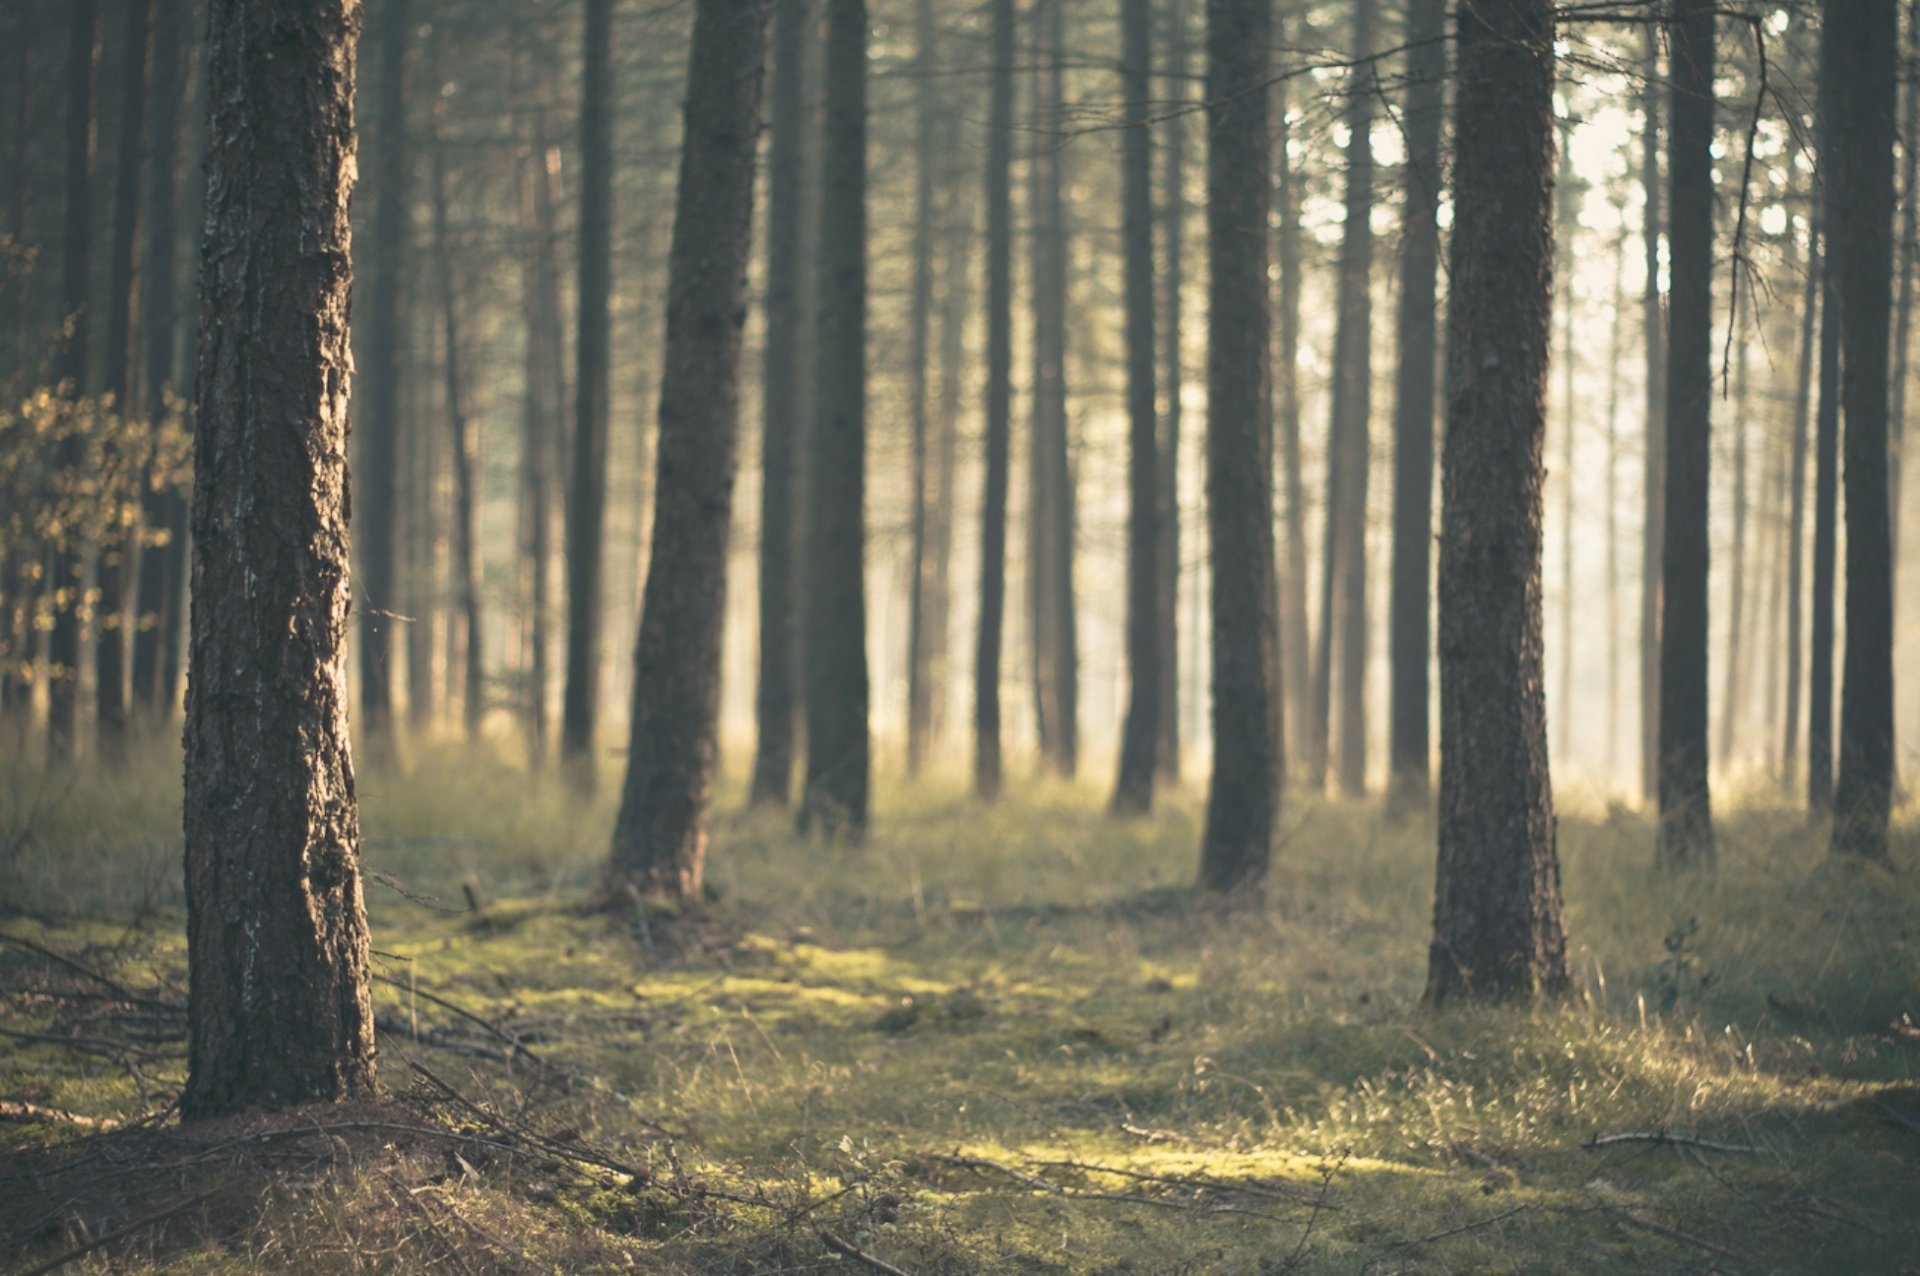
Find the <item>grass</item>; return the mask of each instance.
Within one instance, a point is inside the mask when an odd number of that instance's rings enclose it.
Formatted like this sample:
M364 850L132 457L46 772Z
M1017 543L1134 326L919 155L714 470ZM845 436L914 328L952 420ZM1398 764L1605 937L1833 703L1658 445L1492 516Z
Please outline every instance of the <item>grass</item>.
M1200 815L1196 793L1174 793L1149 820L1113 822L1097 789L1041 783L982 809L955 783L884 784L870 844L857 849L803 846L780 816L743 815L729 790L714 832L715 904L695 915L582 916L612 815L463 748L419 755L406 775L361 777L386 1087L472 1132L486 1124L447 1100L409 1061L500 1118L599 1150L640 1177L576 1172L533 1152L459 1169L430 1138L361 1147L294 1192L283 1167L252 1162L243 1217L201 1206L78 1259L72 1270L471 1270L860 1271L825 1235L908 1272L1646 1271L1896 1272L1920 1268L1920 1007L1920 894L1910 873L1832 864L1798 816L1753 799L1721 819L1721 871L1711 882L1673 884L1653 877L1650 826L1622 810L1563 813L1561 846L1576 997L1549 1011L1421 1009L1432 873L1430 829L1354 805L1291 801L1267 906L1228 913L1188 895ZM0 930L161 992L185 986L173 761L81 789L0 772ZM161 1105L181 1076L176 1045L118 1058L17 1039L0 1058L0 1095L101 1117ZM45 998L12 991L0 999L0 1028L58 1037L83 1021ZM108 1215L76 1207L24 1240L49 1257L100 1234ZM44 1167L52 1126L0 1126L16 1166ZM44 957L0 951L0 984L15 990L60 974ZM538 1065L440 1003L449 1001L524 1044ZM1896 863L1912 865L1914 828L1903 821Z

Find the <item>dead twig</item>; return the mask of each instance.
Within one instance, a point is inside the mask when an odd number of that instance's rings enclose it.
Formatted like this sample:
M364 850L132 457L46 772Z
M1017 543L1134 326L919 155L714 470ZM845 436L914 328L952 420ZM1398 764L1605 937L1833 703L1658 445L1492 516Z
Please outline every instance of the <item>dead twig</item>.
M1416 1247L1478 1230L1493 1225L1522 1213L1531 1207L1526 1204L1522 1204L1488 1217L1418 1237L1399 1240L1391 1243L1396 1247Z
M1589 1151L1611 1146L1635 1144L1678 1147L1732 1154L1758 1155L1762 1150L1753 1146L1723 1143L1705 1139L1683 1133L1657 1130L1640 1132L1623 1132L1605 1135L1595 1135L1581 1145Z
M904 1270L887 1262L829 1231L822 1230L818 1234L822 1243L829 1249L886 1276L909 1276Z
M66 1110L23 1101L0 1100L0 1121L33 1124L69 1124L88 1129L113 1129L119 1123L111 1118L98 1118Z

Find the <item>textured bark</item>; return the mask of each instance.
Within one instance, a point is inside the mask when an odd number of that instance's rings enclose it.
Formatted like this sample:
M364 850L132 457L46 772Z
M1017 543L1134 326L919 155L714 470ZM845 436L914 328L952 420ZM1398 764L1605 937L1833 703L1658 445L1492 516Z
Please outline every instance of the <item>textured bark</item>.
M612 841L611 870L620 881L642 892L699 901L716 765L727 560L738 449L739 387L762 81L770 0L702 0L695 11L676 211L671 244L651 554L636 648L628 767Z
M1155 375L1153 202L1149 117L1152 61L1152 9L1150 0L1124 0L1121 6L1123 107L1126 126L1122 136L1122 203L1127 377L1129 514L1125 643L1129 692L1113 806L1120 813L1143 813L1151 808L1156 765L1161 664L1158 652L1159 506Z
M613 142L613 0L585 0L582 99L580 121L581 173L579 226L577 360L570 482L566 508L567 640L560 751L571 781L582 791L592 791L598 774L594 740L599 708L599 647L603 608L602 569L610 373L610 317Z
M360 8L350 0L213 0L209 26L210 127L197 407L192 627L186 735L185 822L189 971L189 1074L179 1105L188 1119L368 1094L375 1075L368 941L358 868L359 832L346 720L344 650L349 599L346 509L351 255L348 199L354 175L353 69Z
M1834 852L1885 861L1894 776L1892 519L1889 503L1889 406L1894 142L1897 87L1897 13L1895 0L1837 0L1826 5L1822 58L1823 82L1832 94L1832 174L1836 214L1833 263L1842 303L1847 541L1846 637L1838 783L1835 791L1832 845Z
M85 395L90 317L87 312L91 266L91 212L95 135L94 113L99 33L98 0L75 0L70 9L68 65L66 70L65 219L62 245L61 318L66 327L54 352L49 374L58 392L71 400ZM79 546L65 544L52 552L48 588L54 591L52 623L47 642L48 678L48 757L55 763L71 761L78 749L80 632L79 597L85 586L85 562ZM62 465L70 468L79 462L72 446L63 443Z
M147 82L152 50L155 0L133 0L121 31L124 41L120 67L121 104L109 262L102 388L124 416L135 413L133 324L138 308L141 264L138 256L142 183L146 156ZM123 755L130 723L129 670L129 628L133 620L137 543L133 536L118 536L98 546L95 663L96 735L102 752L111 757Z
M358 582L360 687L358 728L374 751L387 750L393 740L395 614L401 610L399 508L401 370L405 360L406 330L401 317L401 290L410 233L410 192L412 165L407 136L407 49L413 34L409 0L387 0L377 13L378 59L373 85L373 151L368 168L374 207L369 230L368 276L357 350L364 385L355 411L356 521L355 553Z
M156 422L168 414L168 395L176 392L183 323L178 288L178 241L189 113L184 109L189 90L189 30L193 25L188 0L160 0L156 11L151 100L148 115L151 173L146 185L146 247L140 294L140 328L145 344L144 411ZM171 719L178 697L177 666L168 660L168 649L180 627L185 573L187 500L177 492L143 492L143 518L149 528L166 530L166 542L145 548L139 556L135 613L139 619L132 646L132 697L135 710L152 725Z
M908 354L911 475L908 644L907 657L907 772L910 777L920 774L931 728L933 675L927 620L927 585L931 567L928 532L931 474L931 338L933 322L935 218L935 156L938 112L933 78L936 32L932 0L915 0L916 55L915 191Z
M1278 634L1272 506L1272 446L1268 407L1269 327L1267 208L1270 191L1267 78L1271 43L1271 6L1267 0L1207 0L1207 217L1210 265L1206 468L1211 559L1214 760L1198 874L1201 889L1225 893L1259 892L1268 875L1284 755L1275 672Z
M1451 238L1447 412L1442 464L1442 524L1438 571L1441 751L1435 920L1426 996L1434 1004L1465 997L1519 1000L1560 993L1568 984L1544 706L1541 575L1546 396L1552 311L1553 11L1548 0L1497 0L1459 7L1454 216Z
M1666 411L1666 482L1660 625L1659 808L1658 862L1669 871L1711 869L1715 855L1708 768L1709 472L1710 468L1713 217L1714 12L1710 0L1677 0L1671 25L1671 121L1668 170L1671 195L1671 300Z
M1157 651L1158 661L1157 763L1162 778L1176 784L1181 776L1182 749L1178 611L1182 554L1180 453L1183 432L1184 348L1183 343L1187 151L1188 118L1183 113L1169 112L1165 124L1164 249L1165 265L1165 407L1159 453ZM1185 8L1182 0L1169 0L1167 11L1168 29L1167 96L1185 103L1188 53Z
M1429 694L1432 514L1437 316L1435 299L1439 241L1437 214L1442 178L1443 77L1446 69L1445 0L1415 0L1408 13L1407 95L1402 118L1409 153L1403 177L1404 201L1399 303L1397 323L1399 348L1395 406L1395 473L1389 638L1390 652L1390 787L1397 800L1425 803L1429 782Z
M797 450L802 435L805 401L799 390L806 321L801 312L806 191L804 185L811 94L806 75L808 42L816 22L812 3L790 1L777 5L774 20L765 300L767 332L763 356L759 576L759 661L756 700L757 738L749 800L783 807L788 802L794 765L798 663L796 646Z
M987 341L979 619L975 668L975 735L974 790L977 797L990 800L999 794L1003 774L1000 691L1005 595L1005 571L1011 423L1011 150L1015 0L995 0L992 11L991 78L985 186L987 233L986 327Z
M1644 446L1642 576L1640 631L1640 706L1642 794L1648 803L1657 801L1659 764L1659 705L1661 591L1666 501L1667 332L1660 282L1660 242L1664 227L1660 154L1661 122L1660 27L1650 23L1643 28L1642 154L1644 286L1643 325L1646 362Z
M807 759L800 827L832 837L863 838L869 818L869 755L864 548L866 273L866 126L867 9L864 0L828 0L825 121L821 161L821 222L815 412L808 472L806 589L802 607Z

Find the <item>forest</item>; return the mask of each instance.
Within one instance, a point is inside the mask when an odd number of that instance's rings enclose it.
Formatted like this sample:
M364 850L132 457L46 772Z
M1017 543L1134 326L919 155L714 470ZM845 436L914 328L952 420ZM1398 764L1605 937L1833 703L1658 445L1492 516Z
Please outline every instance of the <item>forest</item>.
M1902 475L1920 257L1920 5L1887 0L6 0L0 35L0 1272L961 1273L1920 1272L1920 810L1901 775L1920 763L1920 615Z

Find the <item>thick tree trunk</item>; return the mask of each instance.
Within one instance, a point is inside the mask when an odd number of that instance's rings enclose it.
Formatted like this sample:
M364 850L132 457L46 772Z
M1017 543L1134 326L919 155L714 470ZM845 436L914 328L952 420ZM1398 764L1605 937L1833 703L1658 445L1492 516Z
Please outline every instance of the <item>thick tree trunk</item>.
M1708 768L1708 662L1709 504L1713 226L1714 11L1710 0L1677 0L1671 27L1672 89L1669 146L1672 258L1666 427L1666 480L1660 630L1659 864L1670 872L1713 868L1715 855Z
M139 325L145 344L144 409L150 421L160 422L169 412L168 394L175 393L183 322L178 294L178 251L181 196L190 117L185 107L189 89L189 28L193 25L187 0L161 0L156 15L149 127L152 140L151 171L147 186L145 265L141 276ZM165 530L165 542L147 546L139 555L135 613L139 619L132 646L132 698L135 710L155 727L172 719L179 690L167 650L181 622L186 539L187 500L176 490L143 491L143 518L149 529Z
M1437 889L1426 998L1432 1004L1464 997L1519 1000L1560 993L1568 983L1544 705L1541 572L1546 393L1552 310L1553 10L1549 0L1514 0L1505 4L1460 6L1450 283L1447 411L1442 463L1442 523L1438 570L1441 727Z
M110 249L102 389L123 415L134 415L133 323L138 308L141 190L146 154L147 83L152 51L156 0L135 0L126 16L120 74L121 109ZM111 758L124 756L130 723L129 672L129 627L132 622L138 537L132 534L115 537L98 546L95 665L96 734L101 751Z
M1127 374L1129 512L1126 621L1125 637L1129 692L1113 806L1118 813L1143 813L1152 808L1162 663L1157 650L1159 635L1159 507L1155 371L1153 203L1149 117L1152 62L1152 0L1123 0L1121 77L1126 128L1122 137L1122 203Z
M98 0L74 0L70 8L68 65L66 70L65 219L62 247L61 319L67 327L55 350L49 373L57 392L72 402L86 394L89 317L87 311L91 270L91 217L95 132L94 108L99 36ZM69 543L53 548L48 586L53 591L52 622L47 641L48 713L48 757L54 763L69 763L77 753L79 720L80 597L85 587L85 560L80 546ZM62 444L61 466L70 469L80 462L72 441Z
M1643 245L1644 259L1643 326L1646 362L1644 442L1642 576L1640 628L1640 724L1642 795L1647 803L1657 802L1660 747L1659 738L1660 619L1666 498L1667 331L1662 294L1660 241L1664 229L1660 150L1661 137L1659 27L1651 23L1643 27L1642 153L1641 182L1644 196Z
M629 759L612 845L611 872L625 886L690 902L700 900L717 745L728 550L738 446L739 373L748 263L752 245L752 208L769 0L700 0L694 19L679 185L670 260L652 546L636 649Z
M360 477L355 504L359 612L360 716L357 726L376 755L390 749L393 741L395 615L400 609L399 471L401 370L404 363L406 330L401 313L401 286L410 235L410 179L413 164L408 148L407 91L408 46L414 35L409 0L389 0L377 9L378 64L372 85L374 124L369 186L373 199L364 320L357 347L364 383L354 422L356 472Z
M1832 847L1839 854L1886 860L1894 773L1892 520L1889 504L1889 395L1894 147L1897 88L1897 14L1895 0L1847 0L1827 4L1823 41L1823 81L1833 94L1833 176L1836 214L1834 265L1843 304L1847 544L1846 638L1838 784L1835 793Z
M987 348L979 617L975 669L975 795L987 801L999 796L1003 777L1000 688L1004 620L1007 507L1010 462L1012 285L1011 272L1011 169L1015 0L995 0L992 11L991 80L985 187L987 234Z
M807 760L800 826L830 838L863 839L869 818L869 754L864 551L866 272L866 110L867 14L865 0L828 0L825 120L821 161L821 220L816 395L808 473L806 589L802 604Z
M1182 747L1178 610L1182 567L1182 517L1180 452L1183 432L1184 350L1183 341L1187 150L1187 117L1174 111L1166 121L1163 248L1165 260L1165 405L1159 452L1159 479L1156 653L1158 657L1157 763L1161 777L1171 785L1181 779ZM1186 18L1183 0L1169 0L1167 11L1168 32L1167 97L1183 103L1188 99Z
M1209 286L1208 418L1206 455L1211 572L1214 760L1199 871L1200 888L1221 893L1258 893L1268 874L1284 759L1276 655L1278 631L1272 503L1272 446L1268 396L1269 322L1267 208L1270 191L1267 77L1271 42L1271 4L1266 0L1207 0L1207 217L1210 261Z
M599 647L603 601L602 567L610 374L611 223L612 219L613 0L585 0L580 140L582 165L579 227L577 361L570 483L566 509L567 636L561 750L571 783L588 793L596 784L595 728L599 709Z
M1395 413L1395 477L1390 608L1390 790L1398 802L1425 804L1429 782L1429 687L1435 376L1438 331L1435 299L1439 241L1437 212L1440 194L1446 11L1445 0L1419 0L1409 10L1406 34L1408 87L1402 122L1409 150L1403 178L1404 198Z
M187 713L184 821L190 982L188 1079L179 1104L187 1119L365 1095L375 1074L368 935L358 871L359 833L344 699L349 567L346 510L351 255L348 198L354 175L353 68L360 7L349 0L213 0L209 28L210 141L197 409L191 661Z

